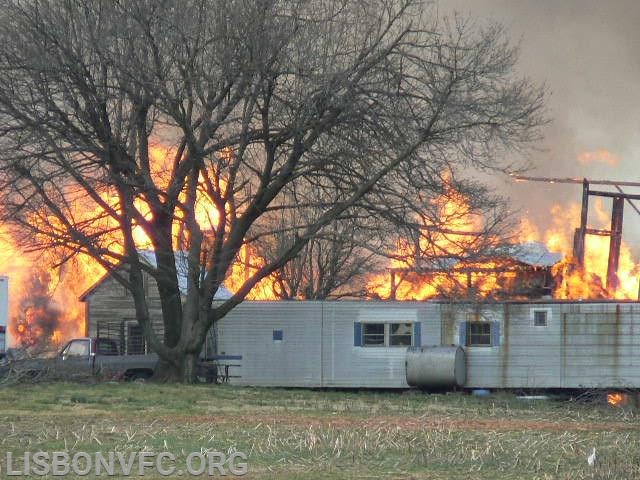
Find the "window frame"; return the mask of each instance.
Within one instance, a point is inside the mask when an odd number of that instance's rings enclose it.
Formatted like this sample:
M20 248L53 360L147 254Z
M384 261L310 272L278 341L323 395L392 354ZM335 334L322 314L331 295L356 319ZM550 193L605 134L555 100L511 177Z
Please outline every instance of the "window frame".
M466 331L465 346L470 347L493 347L493 322L474 322L468 321L466 327ZM481 327L487 330L486 332L473 332L474 327L476 328ZM486 337L484 341L480 342L476 340ZM475 338L475 342L471 340Z
M550 326L552 316L550 308L537 308L533 307L535 308L531 308L530 312L531 326L535 328L546 328ZM545 324L536 324L536 320L537 315L543 313L544 313L545 317Z
M367 348L406 348L414 345L416 341L415 330L415 322L398 321L386 322L372 322L362 321L361 324L361 337L360 346ZM398 334L400 333L392 333L392 325L403 326L409 326L410 330L410 333ZM368 326L383 326L383 330L382 333L366 333ZM393 338L398 338L400 337L409 337L409 344L392 343ZM367 343L366 341L367 337L374 337L378 337L382 336L382 343Z
M501 326L502 322L497 320L476 320L468 320L459 322L457 333L458 337L457 345L464 347L473 348L478 348L481 350L488 350L488 347L494 348L501 346L502 342ZM470 342L470 330L469 326L475 324L488 324L490 341L490 345L486 341L481 343L477 342ZM474 332L473 335L486 335L486 333L478 332Z

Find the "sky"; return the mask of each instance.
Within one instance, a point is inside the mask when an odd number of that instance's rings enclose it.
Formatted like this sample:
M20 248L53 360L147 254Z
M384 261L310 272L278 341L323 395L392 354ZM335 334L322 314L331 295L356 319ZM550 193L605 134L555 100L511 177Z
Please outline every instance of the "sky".
M640 181L640 118L640 2L629 0L598 1L584 0L434 0L441 16L455 11L483 20L495 20L506 26L514 42L520 45L519 72L539 84L545 84L549 95L546 104L551 123L545 128L545 138L529 156L533 168L527 174L534 176ZM581 186L537 183L512 183L505 180L502 187L522 213L542 227L548 220L551 203L580 202ZM624 240L640 252L640 216L627 205L625 209ZM628 193L640 193L640 189L628 189ZM604 208L610 211L610 205L605 203Z

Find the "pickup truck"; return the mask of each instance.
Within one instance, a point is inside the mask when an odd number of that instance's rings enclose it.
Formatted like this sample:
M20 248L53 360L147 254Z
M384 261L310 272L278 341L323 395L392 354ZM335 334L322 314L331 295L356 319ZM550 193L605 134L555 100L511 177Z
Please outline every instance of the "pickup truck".
M70 340L59 354L59 362L67 366L72 366L84 372L129 380L147 379L152 376L158 363L158 357L154 354L137 354L119 355L118 342L110 338L94 338L84 337Z
M107 378L130 380L143 380L151 377L158 363L158 358L156 354L136 355L120 355L117 341L110 338L97 338L83 337L70 340L54 358L16 360L7 362L0 370L0 376L10 370L17 372L23 372L34 376L46 370L54 371L60 376L71 378L75 376L97 375Z

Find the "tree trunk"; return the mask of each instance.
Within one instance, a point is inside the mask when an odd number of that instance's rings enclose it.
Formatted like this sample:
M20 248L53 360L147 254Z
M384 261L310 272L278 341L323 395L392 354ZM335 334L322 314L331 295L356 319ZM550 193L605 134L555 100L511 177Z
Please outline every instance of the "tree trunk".
M171 361L161 358L158 361L157 367L153 375L153 380L162 383L173 383L182 381L181 370L178 366L180 355L176 353L172 355Z
M181 354L175 351L170 360L159 358L157 370L154 373L153 380L160 382L172 382L190 384L197 383L197 371L199 355L196 353L189 353Z
M190 384L198 382L196 377L198 362L198 354L192 353L185 353L182 362L182 366L181 379L182 383Z

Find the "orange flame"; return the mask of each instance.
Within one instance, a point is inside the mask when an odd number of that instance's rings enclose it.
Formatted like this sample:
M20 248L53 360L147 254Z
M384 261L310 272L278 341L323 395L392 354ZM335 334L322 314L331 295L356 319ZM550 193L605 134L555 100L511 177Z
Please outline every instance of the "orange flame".
M619 163L619 157L607 150L603 149L600 149L592 151L584 151L579 153L577 157L578 162L584 165L595 163L603 163L609 166L617 166Z
M587 235L585 242L585 255L583 268L578 267L572 255L574 229L579 223L581 206L575 203L568 205L554 205L551 209L552 224L542 237L536 228L527 220L521 223L521 238L543 240L549 250L563 253L564 260L554 267L553 272L557 282L554 294L555 298L572 299L596 299L600 298L623 299L636 299L638 295L638 278L640 267L634 259L629 245L622 241L618 271L618 286L614 289L606 284L610 240L608 236L594 235ZM609 229L610 217L601 199L596 199L591 210L595 213L596 228L604 230Z
M78 298L105 274L105 269L89 256L80 255L56 269L46 255L29 254L22 251L7 228L0 227L0 265L4 265L0 273L9 276L9 320L8 331L12 346L29 346L39 344L57 345L71 338L85 335L85 307ZM177 149L158 142L151 145L149 152L152 173L156 182L161 188L168 185L172 162ZM101 217L99 228L112 227L115 232L110 240L112 246L122 245L114 220L104 216L93 203L81 196L70 200L75 220L88 222ZM265 263L255 255L248 255L248 249L244 248L237 263L231 270L227 287L234 291L252 274ZM207 196L200 192L195 204L195 216L204 232L217 226L221 215ZM251 294L249 298L260 299L276 298L267 281L262 281ZM151 243L141 226L135 226L133 230L135 243L140 249L149 248ZM183 247L187 241L177 221L173 232L177 249ZM103 191L100 197L113 208L117 208L117 197L113 191ZM56 219L35 214L34 221L53 228L57 225ZM136 206L142 213L151 211L142 199L136 199ZM225 158L229 158L234 154L228 149L221 154ZM38 290L38 301L34 302L34 288ZM223 187L225 179L219 179Z
M619 407L627 405L629 400L629 395L618 392L607 393L607 403L612 406Z
M451 266L453 258L463 257L471 251L483 227L483 219L472 211L468 198L447 183L444 194L431 201L437 218L444 223L436 225L425 217L420 220L424 227L417 244L406 241L399 241L390 263L389 273L373 275L368 282L367 289L371 295L384 299L393 298L400 300L422 300L443 295L450 296L460 294L464 296L488 296L511 283L515 276L511 265L506 264L502 259L486 259L475 261L463 261ZM497 244L497 239L488 239L489 243Z

